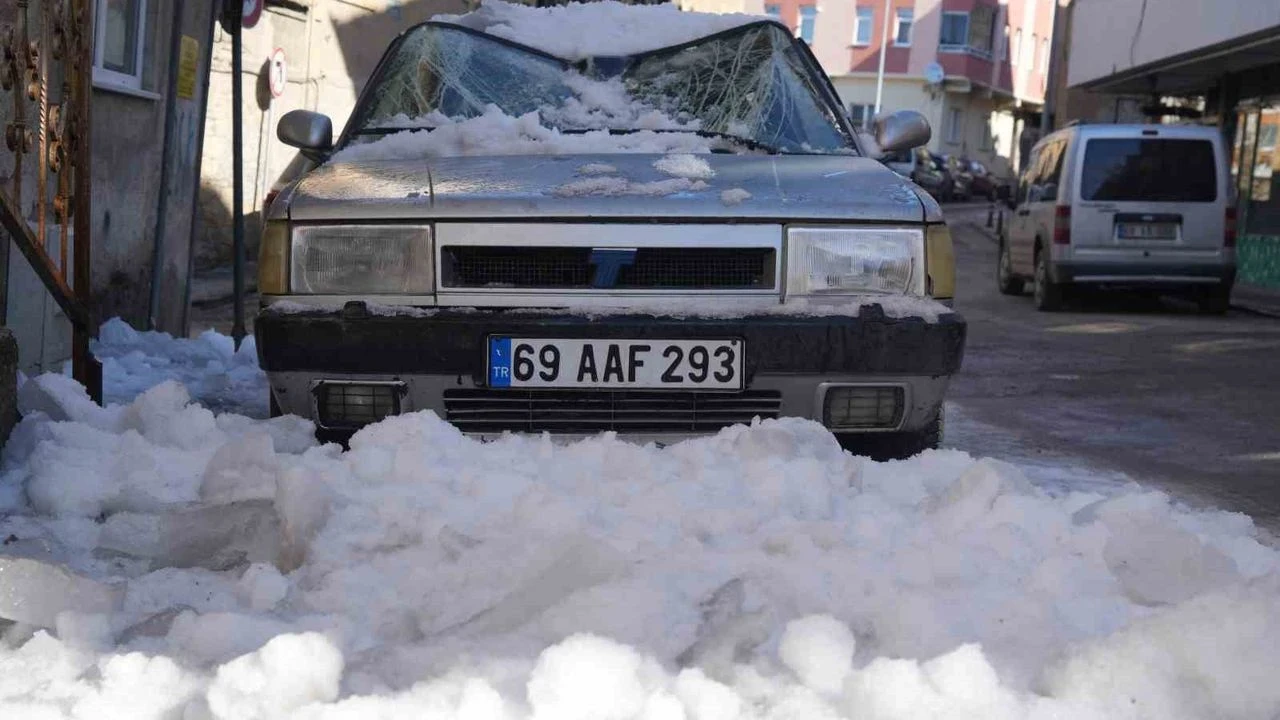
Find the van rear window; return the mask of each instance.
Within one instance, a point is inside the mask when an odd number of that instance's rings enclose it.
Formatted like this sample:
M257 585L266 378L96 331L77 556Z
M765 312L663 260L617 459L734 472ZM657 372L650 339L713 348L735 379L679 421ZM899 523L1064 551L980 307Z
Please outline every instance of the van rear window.
M1217 195L1217 176L1212 143L1206 140L1132 138L1128 139L1092 139L1087 141L1081 179L1081 199L1086 200L1128 202L1213 202Z

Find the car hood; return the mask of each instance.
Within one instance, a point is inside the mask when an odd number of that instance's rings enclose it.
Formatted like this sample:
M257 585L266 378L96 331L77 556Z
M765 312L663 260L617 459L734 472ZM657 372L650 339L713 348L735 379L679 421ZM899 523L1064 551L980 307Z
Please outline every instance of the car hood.
M917 223L924 219L924 206L910 184L875 160L854 156L697 154L710 168L710 176L701 180L671 176L654 165L665 156L638 154L551 156L470 156L411 160L330 162L308 174L289 192L289 216L296 221L513 218L733 218L785 220L840 220Z

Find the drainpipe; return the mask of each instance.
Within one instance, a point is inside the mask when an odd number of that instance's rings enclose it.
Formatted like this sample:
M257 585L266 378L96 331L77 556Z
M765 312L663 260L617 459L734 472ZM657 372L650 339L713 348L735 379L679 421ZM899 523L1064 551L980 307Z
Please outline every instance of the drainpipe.
M875 107L874 114L879 115L881 111L883 86L884 82L885 68L885 58L887 45L889 26L889 17L891 10L891 0L885 0L884 7L884 17L882 25L882 34L877 78Z
M169 170L175 133L178 67L176 61L180 53L181 29L185 0L175 0L172 6L171 29L169 44L169 64L164 125L164 138L161 162L160 181L153 237L152 270L147 328L151 330L157 330L161 288L161 272L163 265L163 246L169 191Z
M202 187L202 167L206 121L210 87L211 65L217 20L221 13L221 3L215 3L208 17L207 31L204 39L203 78L201 85L200 107L196 146L188 248L188 264L184 292L182 316L182 333L185 337L189 332L190 310L192 283L195 272L196 241L200 226L200 194Z
M1052 0L1051 9L1051 33L1049 59L1046 87L1040 127L1042 138L1054 130L1051 118L1056 112L1057 90L1056 75L1059 63L1059 47L1061 40L1061 32L1059 24L1059 0Z

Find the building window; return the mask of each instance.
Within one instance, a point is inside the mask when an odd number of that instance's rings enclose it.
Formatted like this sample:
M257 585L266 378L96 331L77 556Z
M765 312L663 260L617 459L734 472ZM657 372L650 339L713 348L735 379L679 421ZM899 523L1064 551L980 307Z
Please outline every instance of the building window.
M799 8L800 22L798 30L798 36L806 43L812 45L814 36L817 10L815 6L802 6Z
M1022 31L1019 29L1015 31L1012 52L1010 56L1010 61L1011 65L1018 65L1021 61Z
M854 46L865 46L870 44L873 36L874 16L874 9L871 7L856 7L855 24L853 42Z
M910 46L913 21L913 9L905 8L899 8L896 12L896 20L894 46Z
M850 104L849 108L851 124L856 128L866 129L870 128L875 116L875 106L870 104Z
M965 12L943 12L942 17L942 24L939 42L940 46L964 46L968 45L969 21L969 14Z
M952 144L956 144L961 141L962 133L962 124L963 122L960 108L949 108L947 112L946 133L946 141Z
M136 90L142 87L144 40L145 36L146 0L96 0L96 15L94 65L94 81Z
M765 5L765 14L775 19L780 19L781 15L781 6L775 4Z

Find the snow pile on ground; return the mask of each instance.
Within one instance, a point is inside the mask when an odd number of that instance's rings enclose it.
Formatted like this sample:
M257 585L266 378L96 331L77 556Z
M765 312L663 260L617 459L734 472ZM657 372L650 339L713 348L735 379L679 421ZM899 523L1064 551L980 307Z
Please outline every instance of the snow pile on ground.
M313 444L310 424L293 417L261 422L196 406L175 382L156 386L127 405L98 409L65 377L33 379L28 397L53 413L30 408L4 453L0 498L0 616L17 621L0 630L0 717L260 718L453 717L482 718L1273 718L1280 709L1280 688L1269 677L1280 664L1280 553L1261 544L1246 516L1179 509L1164 495L1130 487L1113 493L1040 491L1013 466L948 450L883 465L850 456L819 425L799 420L769 421L664 448L632 446L608 435L562 447L535 436L478 444L428 412L392 418L357 434L349 450Z
M136 331L118 317L101 325L97 340L92 343L91 350L103 364L104 394L107 403L127 403L143 391L167 379L182 383L194 399L214 411L239 413L253 417L267 417L267 383L265 375L258 367L254 337L247 337L237 352L231 338L212 331L205 332L194 340L172 338L168 333Z
M452 23L507 39L571 61L597 56L622 56L678 45L712 34L770 18L743 14L715 14L681 11L675 4L645 5L628 5L612 0L578 3L546 8L538 8L492 0L484 0L479 10L463 15L439 15L432 20Z
M508 116L495 106L490 106L482 116L442 123L433 130L405 131L388 135L373 142L349 145L335 154L330 162L346 162L476 155L502 156L506 155L622 153L710 153L712 140L691 133L663 132L644 130L622 134L612 134L605 129L576 133L565 133L543 124L538 113L533 112L517 117Z

